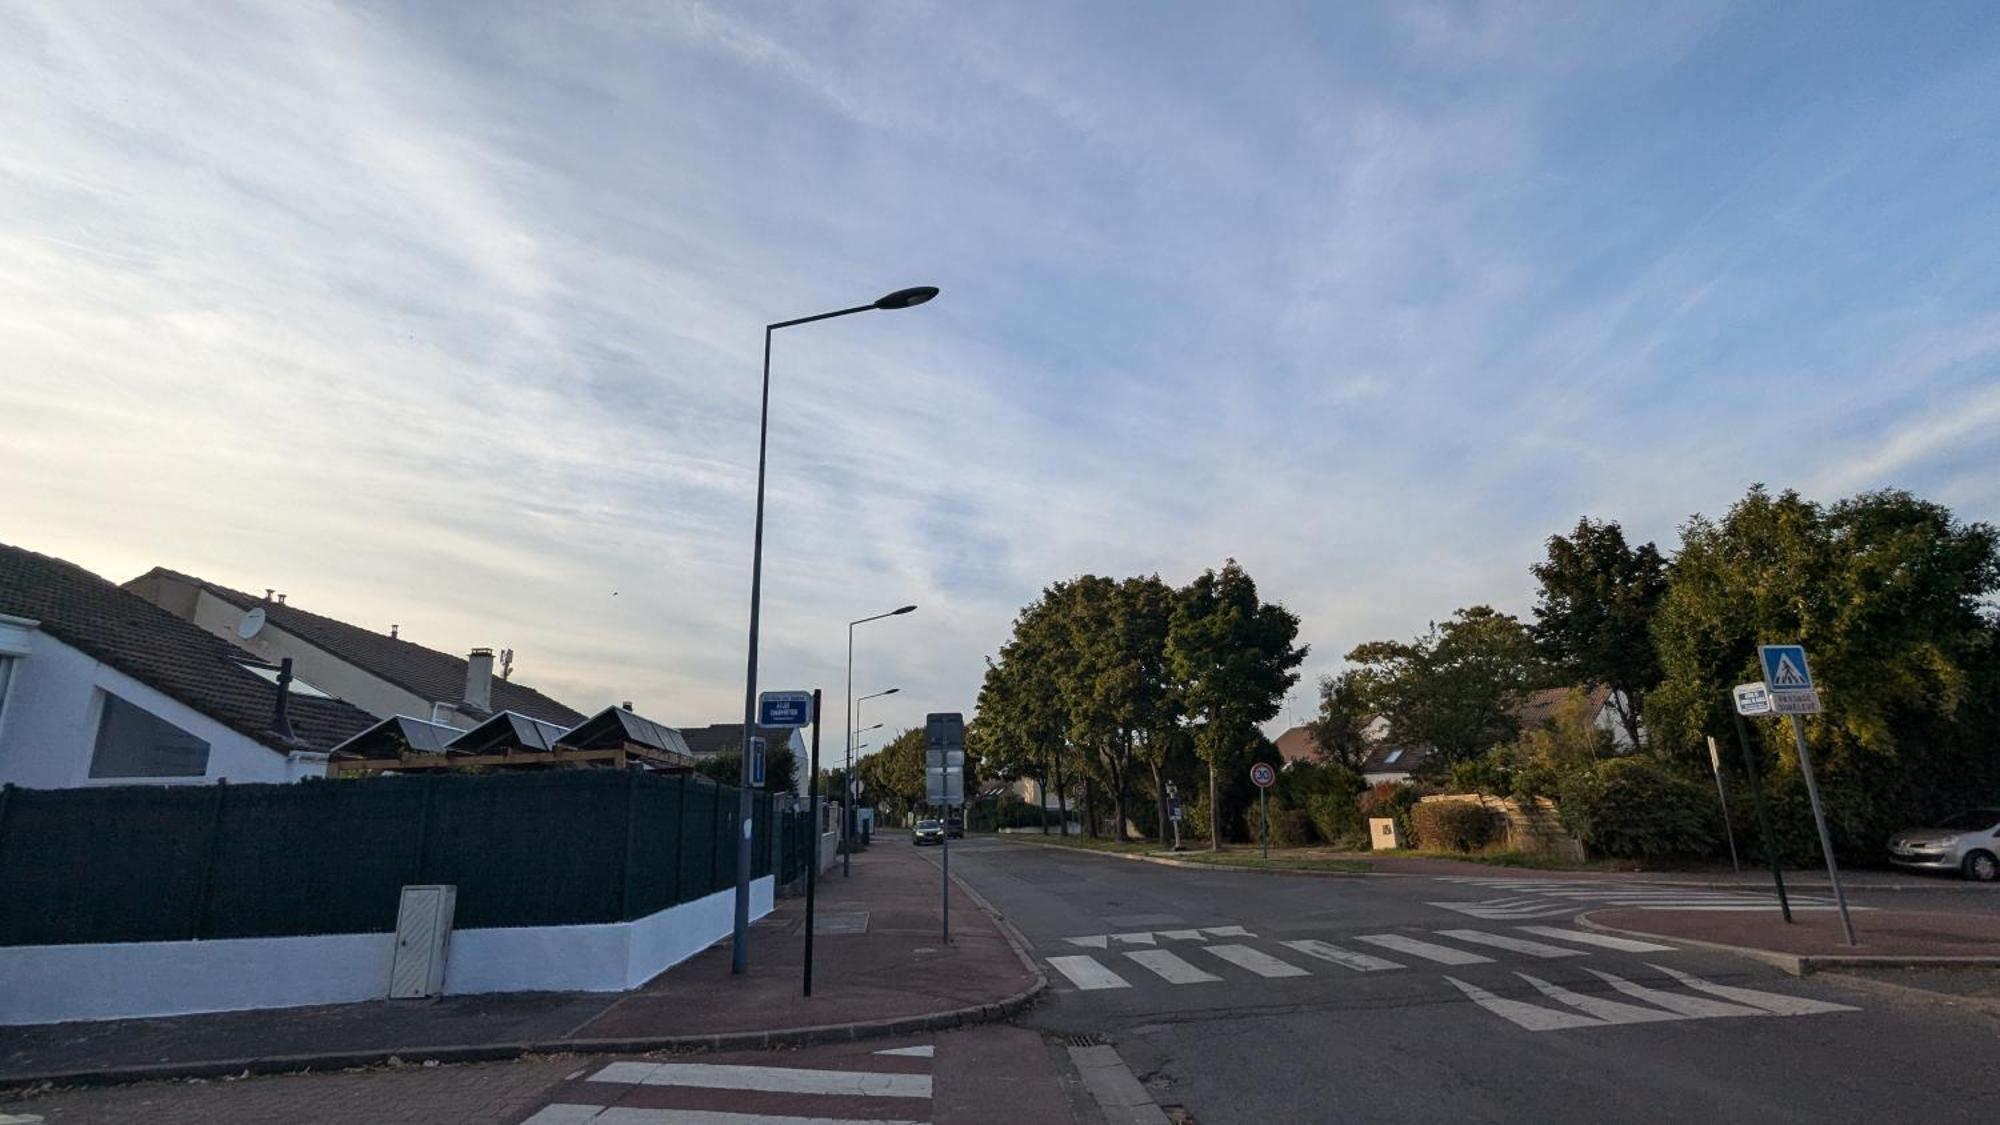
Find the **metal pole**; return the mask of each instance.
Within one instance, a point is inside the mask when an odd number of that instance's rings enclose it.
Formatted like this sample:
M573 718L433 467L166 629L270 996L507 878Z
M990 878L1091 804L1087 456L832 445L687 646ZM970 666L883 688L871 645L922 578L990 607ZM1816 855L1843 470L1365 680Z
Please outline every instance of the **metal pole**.
M950 876L949 871L950 807L947 803L944 809L944 821L942 875L942 941L947 944L950 942L949 913Z
M732 975L748 971L749 905L749 880L752 858L752 801L750 787L751 740L755 730L761 585L761 563L764 517L772 327L767 326L764 350L760 418L760 433L753 550L753 570L748 637L748 652L737 816L738 822L732 944Z
M822 725L821 692L816 688L813 694L813 728L810 755L809 807L811 842L806 881L805 934L803 977L803 996L812 996L813 954L815 923L816 878L818 865L818 851L821 841L820 791L819 787L820 739Z
M1720 766L1718 745L1714 737L1709 735L1707 741L1711 756L1712 769L1718 789L1718 797L1725 823L1725 833L1731 855L1733 872L1740 873L1741 869L1733 834L1733 826L1731 820Z
M1790 719L1801 769L1807 788L1818 834L1845 936L1845 943L1849 946L1857 945L1826 823L1819 791L1811 765L1801 717L1795 714Z
M852 848L850 829L854 817L852 787L854 764L854 703L852 687L853 643L855 622L848 624L846 706L844 718L846 754L845 765L845 791L841 796L842 821L840 838L843 878L850 877L850 855Z
M1784 919L1788 924L1793 922L1775 841L1771 831L1763 793L1754 755L1747 736L1747 728L1741 713L1735 711L1732 700L1732 710L1739 745L1752 789L1753 801L1765 852L1774 880Z
M1268 847L1269 841L1267 799L1268 788L1259 786L1260 800L1260 815L1262 843L1262 858L1268 859Z

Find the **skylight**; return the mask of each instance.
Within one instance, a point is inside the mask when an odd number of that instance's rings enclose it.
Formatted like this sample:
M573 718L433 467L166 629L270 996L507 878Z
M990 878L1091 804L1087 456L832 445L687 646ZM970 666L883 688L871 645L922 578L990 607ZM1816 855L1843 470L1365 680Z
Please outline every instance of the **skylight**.
M331 699L335 697L313 686L295 675L290 684L291 691L301 696L311 698ZM275 685L278 677L278 669L255 665L243 664L242 667Z

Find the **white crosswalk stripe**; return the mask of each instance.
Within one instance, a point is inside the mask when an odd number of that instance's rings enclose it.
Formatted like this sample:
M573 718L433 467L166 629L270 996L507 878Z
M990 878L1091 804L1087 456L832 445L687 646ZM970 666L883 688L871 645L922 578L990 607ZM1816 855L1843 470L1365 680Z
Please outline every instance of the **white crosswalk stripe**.
M1566 941L1581 943L1626 952L1673 952L1673 947L1650 942L1620 937L1596 932L1545 926L1522 926L1517 928L1525 932Z
M1543 994L1610 1024L1670 1021L1689 1018L1671 1011L1642 1007L1578 993L1525 973L1515 973Z
M1581 1027L1602 1026L1601 1021L1585 1015L1547 1008L1501 997L1456 978L1447 976L1447 980L1482 1008L1530 1031L1542 1031Z
M907 1061L897 1071L881 1071L694 1062L650 1062L633 1060L608 1063L565 1090L564 1100L543 1106L522 1125L923 1125L930 1112L934 1086L930 1074L909 1072ZM842 1116L843 1098L890 1099L909 1109L891 1118ZM713 1099L715 1091L737 1092L755 1099L762 1113L684 1105L687 1096ZM931 1044L876 1050L870 1055L929 1060L933 1053ZM649 1087L655 1092L638 1095L621 1090L607 1097L594 1091L603 1087ZM842 1056L838 1061L868 1066L870 1059ZM605 1100L643 1103L608 1106L594 1103ZM798 1107L792 1112L777 1111L773 1106ZM703 1091L697 1096L680 1091Z
M1434 901L1432 906L1488 920L1519 920L1573 913L1581 907L1594 906L1665 910L1670 909L1726 912L1743 912L1777 908L1776 897L1759 889L1720 890L1640 884L1588 883L1572 880L1520 879L1462 876L1436 876L1437 881L1490 890L1513 896L1473 902ZM1790 901L1794 910L1821 911L1837 909L1835 902L1823 896L1793 894Z
M905 1119L860 1119L736 1113L722 1111L599 1106L574 1104L555 1104L546 1107L525 1121L522 1125L925 1125L920 1121Z
M1373 935L1356 935L1356 940L1439 963L1451 965L1466 965L1491 962L1492 958L1483 955L1435 944L1396 934L1377 934Z
M1616 990L1628 996L1680 1014L1696 1018L1719 1018L1741 1016L1756 1016L1764 1013L1759 1009L1650 988L1599 970L1589 969L1591 973L1604 981Z
M1850 1006L1707 982L1681 971L1649 963L1649 967L1674 978L1688 988L1752 1007L1760 1008L1773 1014L1790 1016L1859 1010Z
M1556 1008L1505 998L1453 977L1446 978L1476 1005L1528 1031L1543 1031L1710 1018L1809 1015L1859 1010L1846 1005L1710 982L1691 974L1648 963L1648 967L1668 975L1689 990L1724 998L1724 1002L1648 987L1600 970L1588 970L1623 996L1643 1005L1581 993L1525 973L1514 974L1543 995L1565 1007Z
M1399 963L1371 955L1347 950L1319 940L1306 939L1285 941L1280 944L1304 954L1358 971L1379 971L1404 968Z
M655 1085L842 1096L930 1098L933 1090L930 1075L703 1063L664 1063L614 1062L589 1077L586 1081L634 1085Z
M1211 954L1263 977L1270 978L1292 977L1309 975L1307 971L1248 946L1231 944L1203 947Z
M1199 968L1172 952L1162 949L1127 952L1126 956L1171 984L1201 983L1218 981L1222 979Z
M1558 947L1541 942L1466 929L1438 930L1440 935L1464 942L1489 946L1544 959L1553 959L1586 955L1582 950Z
M1049 958L1049 963L1065 976L1078 988L1084 990L1095 990L1130 987L1128 982L1087 955L1071 955Z

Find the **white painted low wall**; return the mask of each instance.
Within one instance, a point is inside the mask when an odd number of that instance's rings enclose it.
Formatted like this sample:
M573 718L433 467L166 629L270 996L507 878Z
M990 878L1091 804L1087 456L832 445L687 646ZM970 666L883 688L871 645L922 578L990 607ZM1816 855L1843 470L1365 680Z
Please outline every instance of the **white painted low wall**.
M358 1002L386 998L394 947L393 933L220 940L0 947L0 1026ZM454 931L447 956L447 994L519 991L621 991L637 987L731 933L733 926L733 891L727 890L626 923ZM751 883L751 918L764 917L773 908L774 879L767 876Z

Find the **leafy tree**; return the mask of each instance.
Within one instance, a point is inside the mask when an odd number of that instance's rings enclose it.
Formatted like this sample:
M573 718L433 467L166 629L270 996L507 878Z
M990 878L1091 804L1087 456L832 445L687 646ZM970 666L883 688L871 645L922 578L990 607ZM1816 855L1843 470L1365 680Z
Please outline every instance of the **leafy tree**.
M1653 543L1629 547L1619 524L1584 518L1569 536L1554 535L1547 541L1548 558L1531 569L1541 588L1531 633L1553 665L1571 684L1607 684L1614 689L1613 702L1633 745L1640 745L1643 700L1663 676L1649 629L1667 586L1667 564Z
M775 745L767 744L765 759L766 793L790 793L795 791L800 767L790 745L780 743ZM695 768L698 773L720 783L734 786L738 784L742 776L741 751L726 751L697 761Z
M1548 676L1528 631L1517 619L1483 605L1457 611L1451 619L1410 642L1380 641L1361 644L1346 657L1359 667L1354 671L1356 689L1388 723L1396 741L1427 745L1433 750L1429 763L1442 770L1455 761L1475 757L1518 734L1519 724L1513 713L1527 691Z
M1320 709L1317 717L1308 727L1319 756L1324 761L1358 770L1365 762L1372 748L1367 731L1374 716L1362 676L1350 670L1337 676L1323 677L1320 681Z
M1185 712L1197 722L1194 747L1207 768L1211 847L1220 850L1222 816L1218 799L1217 772L1233 765L1262 740L1257 726L1278 714L1287 690L1298 680L1296 669L1308 653L1306 646L1295 646L1300 619L1279 605L1261 602L1253 579L1231 558L1220 571L1210 569L1179 592L1170 620L1166 647L1169 665Z
M1012 637L1002 648L998 661L990 661L978 702L977 738L967 733L997 775L1012 778L1031 778L1055 791L1062 834L1068 835L1068 794L1078 771L1077 755L1069 743L1070 718L1063 693L1063 678L1069 663L1070 632L1061 620L1066 586L1057 583L1017 616Z
M864 800L889 807L893 815L900 816L925 801L926 789L924 729L911 728L902 732L877 751L858 760L855 768L866 789Z

